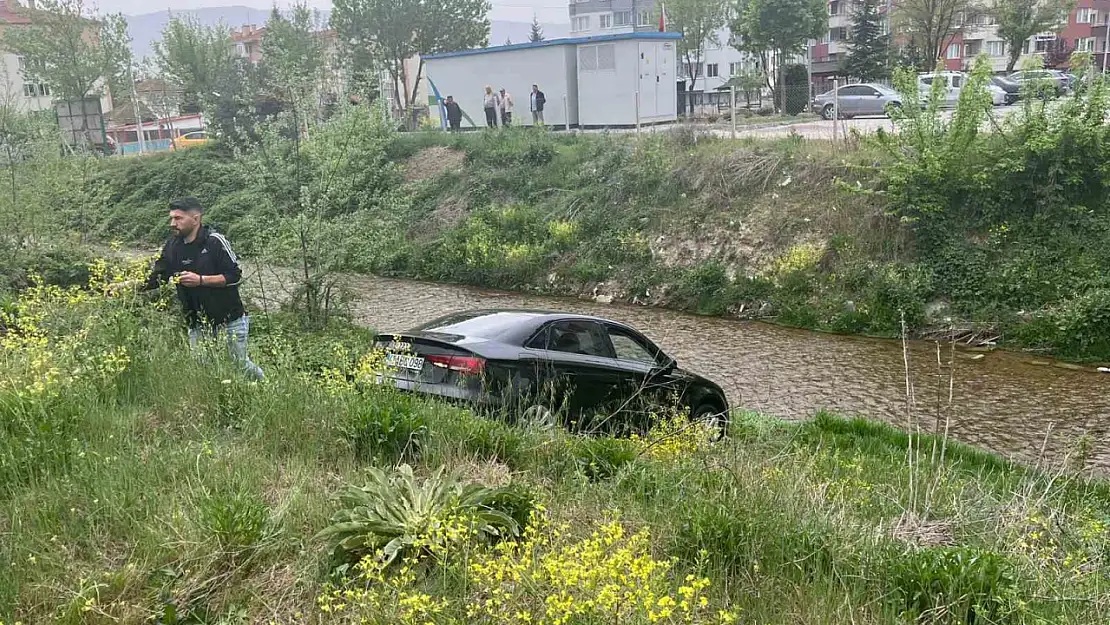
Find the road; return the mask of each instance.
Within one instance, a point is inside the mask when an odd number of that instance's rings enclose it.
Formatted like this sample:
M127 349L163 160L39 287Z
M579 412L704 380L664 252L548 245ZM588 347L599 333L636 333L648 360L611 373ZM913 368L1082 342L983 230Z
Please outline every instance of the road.
M738 126L737 137L764 138L781 138L795 134L806 138L832 140L834 136L834 121L818 120L811 122L745 129ZM853 131L863 134L872 134L881 129L888 132L896 132L896 128L890 119L883 117L860 117L847 120L840 120L835 135L842 136ZM993 108L995 119L1003 119L1021 108L1017 105ZM724 137L731 137L731 130L717 127L712 130L714 134ZM954 111L947 110L942 113L943 118L950 119Z

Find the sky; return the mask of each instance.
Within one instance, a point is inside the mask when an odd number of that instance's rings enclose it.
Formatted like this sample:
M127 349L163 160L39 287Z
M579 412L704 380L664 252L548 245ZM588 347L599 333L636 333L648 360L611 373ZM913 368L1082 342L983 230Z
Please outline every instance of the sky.
M274 0L175 0L159 3L148 0L99 0L98 5L101 12L108 13L140 14L175 9L192 9L225 6L245 6L265 10L272 7ZM530 22L534 12L544 23L565 23L569 21L566 0L492 0L491 19L524 22ZM309 5L319 9L331 9L331 0L309 0ZM279 0L278 5L290 4L287 0Z

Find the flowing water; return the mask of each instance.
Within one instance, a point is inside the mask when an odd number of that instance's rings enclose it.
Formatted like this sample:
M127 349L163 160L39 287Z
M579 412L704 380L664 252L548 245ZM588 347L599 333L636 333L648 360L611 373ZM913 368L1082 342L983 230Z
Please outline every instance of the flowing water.
M760 323L696 316L663 309L601 304L581 300L533 296L454 286L356 276L350 284L356 294L355 314L358 321L385 332L404 330L453 311L498 308L550 309L597 315L624 322L642 331L686 368L714 380L724 388L732 405L790 419L807 419L823 408L847 416L863 416L905 427L912 417L925 432L949 426L953 438L1025 461L1037 461L1043 454L1057 460L1076 449L1081 438L1090 435L1090 464L1102 470L1110 469L1110 394L1106 390L1110 375L1010 352L977 353L940 347L934 343L911 342L905 351L900 341L833 335ZM914 402L908 410L906 358L909 362L909 383Z

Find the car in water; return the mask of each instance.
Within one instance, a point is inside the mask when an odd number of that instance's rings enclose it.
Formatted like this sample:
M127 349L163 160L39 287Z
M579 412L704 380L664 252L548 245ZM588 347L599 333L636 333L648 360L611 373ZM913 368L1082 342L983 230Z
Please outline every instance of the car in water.
M203 131L195 131L176 137L172 141L172 145L175 150L182 149L204 145L210 142L210 138L207 132Z
M706 422L720 437L727 432L729 407L724 391L716 383L679 367L677 362L636 329L616 321L590 316L558 312L517 310L489 310L451 314L405 332L379 335L375 348L385 352L385 371L375 379L379 384L391 384L401 390L459 402L541 428L559 425L581 432L632 433L647 430L664 415L685 413L694 421Z
M902 98L897 92L883 85L875 83L861 83L842 86L817 96L811 102L811 111L830 121L837 114L843 119L859 116L883 116L902 106Z

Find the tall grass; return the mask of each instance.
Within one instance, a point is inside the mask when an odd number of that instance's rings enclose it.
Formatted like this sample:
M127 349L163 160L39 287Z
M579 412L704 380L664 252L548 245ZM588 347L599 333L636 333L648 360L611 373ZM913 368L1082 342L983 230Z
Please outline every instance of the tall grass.
M1105 589L1110 568L1110 498L1105 484L1065 472L1017 466L954 443L943 459L914 466L919 483L933 485L933 505L918 517L907 489L906 434L893 428L824 414L803 425L738 413L730 439L723 441L586 437L526 428L352 380L372 345L367 332L339 325L308 334L283 315L257 315L250 351L268 375L261 385L247 381L215 351L202 361L190 353L173 314L137 297L106 298L93 291L25 292L4 319L0 407L0 620L30 623L349 622L319 609L317 599L336 578L329 573L328 544L313 537L329 523L341 485L361 483L363 468L408 462L423 476L445 466L486 485L520 484L538 493L554 525L566 524L566 540L581 540L611 520L650 532L650 556L671 564L677 585L687 574L711 579L710 603L748 622L773 623L972 623L1107 622L1110 606ZM454 607L430 620L467 623L464 606L475 597L464 568L404 580L403 593L427 594ZM481 622L517 623L512 605ZM43 358L59 370L37 389ZM388 612L381 623L406 623L403 612Z

